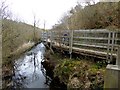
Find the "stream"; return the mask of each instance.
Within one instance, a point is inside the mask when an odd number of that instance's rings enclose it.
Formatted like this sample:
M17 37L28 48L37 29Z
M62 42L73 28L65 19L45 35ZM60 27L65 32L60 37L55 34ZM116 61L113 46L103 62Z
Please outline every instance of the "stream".
M29 51L27 52L19 58L20 59L15 60L14 67L13 85L14 88L49 88L49 84L47 80L46 81L46 77L43 72L45 72L45 69L42 67L41 62L44 59L45 47L43 43L41 43L39 44Z

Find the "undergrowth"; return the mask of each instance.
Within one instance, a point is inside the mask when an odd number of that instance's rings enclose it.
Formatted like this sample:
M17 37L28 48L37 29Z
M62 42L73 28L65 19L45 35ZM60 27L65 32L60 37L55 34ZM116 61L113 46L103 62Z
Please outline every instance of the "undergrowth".
M81 88L83 89L88 88L92 89L96 89L100 88L99 89L103 88L104 82L104 76L103 78L105 70L105 68L104 67L100 67L99 64L94 63L90 61L82 60L77 60L71 59L73 60L66 59L60 60L60 63L55 67L54 72L54 77L58 77L60 80L62 84L62 82L65 83L68 87L69 88L74 88L74 85L71 85L72 82L71 82L73 78L75 78L76 77L79 82L79 86L77 86L77 88Z

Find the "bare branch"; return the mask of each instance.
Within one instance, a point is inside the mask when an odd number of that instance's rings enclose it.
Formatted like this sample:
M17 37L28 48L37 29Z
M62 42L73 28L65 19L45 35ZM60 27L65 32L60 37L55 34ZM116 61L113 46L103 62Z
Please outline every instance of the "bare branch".
M0 17L3 19L11 18L11 14L12 15L10 10L9 9L8 5L6 5L6 0L1 0L0 3Z

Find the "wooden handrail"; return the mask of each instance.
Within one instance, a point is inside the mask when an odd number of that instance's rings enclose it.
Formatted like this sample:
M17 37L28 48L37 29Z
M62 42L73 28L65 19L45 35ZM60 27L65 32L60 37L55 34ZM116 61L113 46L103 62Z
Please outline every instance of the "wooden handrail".
M50 30L50 31L48 36L51 37L52 37L52 43L55 42L57 42L62 45L66 43L64 42L68 42L69 44L69 52L72 53L72 49L73 45L77 45L73 47L80 48L79 45L82 46L89 47L91 49L95 47L96 48L102 49L104 50L106 49L107 56L106 56L108 60L110 59L112 60L113 51L114 52L118 49L116 49L119 45L120 47L119 40L120 42L120 38L116 36L119 36L120 32L119 30L112 31L105 29L90 29L86 30L60 30L62 31L56 30ZM66 40L62 38L66 38L67 41L64 41ZM64 34L67 34L67 36L64 36Z

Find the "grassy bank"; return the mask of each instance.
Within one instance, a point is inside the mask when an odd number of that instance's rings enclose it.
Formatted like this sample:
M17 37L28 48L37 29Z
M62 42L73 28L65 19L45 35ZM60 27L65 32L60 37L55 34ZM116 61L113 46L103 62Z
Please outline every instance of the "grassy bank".
M103 75L104 77L105 68L99 68L99 66L92 62L85 60L76 60L64 59L55 67L54 72L54 77L58 77L59 78L61 83L63 83L67 85L67 88L77 88L85 89L87 88L92 89L96 89L100 88L99 89L103 88L104 84L104 79Z
M11 63L12 61L13 60L14 60L20 57L23 53L32 48L35 44L34 42L30 43L31 42L26 42L28 43L25 43L19 47L14 51L9 54L8 56L4 57L2 64L3 62L3 66Z
M100 63L96 63L92 60L91 59L87 60L83 59L76 58L78 59L69 59L69 57L68 57L64 54L60 54L56 52L53 54L48 50L45 55L45 58L51 63L50 66L51 66L51 64L56 68L53 69L54 74L53 79L57 77L58 79L59 77L59 80L55 82L64 83L67 87L68 88L72 88L89 89L103 89L104 83L105 66Z
M3 64L7 62L11 57L11 56L15 56L25 51L32 46L33 46L33 44L38 42L40 39L40 35L41 31L40 29L36 27L34 31L34 27L31 25L25 24L27 23L18 22L10 20L3 20L2 23L2 56ZM34 34L35 32L35 36Z

